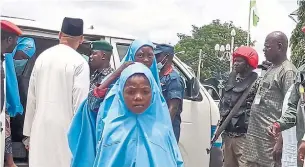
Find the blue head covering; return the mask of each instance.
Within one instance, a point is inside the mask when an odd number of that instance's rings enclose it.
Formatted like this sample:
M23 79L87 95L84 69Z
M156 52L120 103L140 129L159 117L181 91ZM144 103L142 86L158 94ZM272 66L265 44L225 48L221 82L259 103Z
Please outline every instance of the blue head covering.
M14 60L14 56L17 51L22 51L30 57L32 57L34 54L36 50L34 40L31 38L23 37L25 38L18 38L17 42L17 46L15 48L12 53L9 53L5 54L6 84L6 102L7 100L6 106L8 114L12 117L16 116L19 112L19 114L23 114L23 108L20 99L18 85L17 76L21 74L28 60L27 59L23 60Z
M153 48L154 48L154 44L153 43L149 41L136 40L134 41L133 41L128 49L128 50L125 56L122 60L121 62L124 63L124 62L131 61L135 62L135 55L138 50L142 47L145 46L149 46ZM157 67L157 62L155 58L154 57L153 62L150 68L150 69L158 85L162 85L160 84L159 73Z
M96 125L97 139L98 139L101 132L103 128L102 126L103 124L103 118L105 118L110 110L110 105L112 104L111 102L114 98L119 89L119 84L120 80L119 78L116 82L107 93L107 94L104 99L105 102L107 98L107 103L102 102L98 112ZM149 41L136 40L131 43L131 44L125 56L122 60L121 64L128 61L135 61L135 57L136 53L141 47L145 46L149 46L153 48L153 43ZM154 57L150 70L160 90L161 90L161 86L159 76L156 59ZM163 96L164 95L161 96L162 102L162 103L166 105L166 102Z
M33 38L25 37L19 37L17 41L16 51L22 51L30 58L35 54L36 50L35 42Z
M162 167L167 166L183 166L183 162L181 156L172 128L168 107L163 102L162 93L151 72L146 66L140 63L136 63L128 67L123 71L119 80L118 92L110 103L110 110L107 116L103 119L104 127L98 140L97 153L93 167L108 166L134 166L138 167L151 166L158 166ZM128 110L123 95L123 90L126 82L133 74L144 74L147 78L150 84L152 92L152 97L150 105L142 114L136 114ZM107 98L103 103L108 103Z
M17 45L15 49L16 53L17 51L21 51L23 52L30 58L35 54L36 50L35 42L34 39L26 37L22 37L24 38L18 38ZM25 67L27 63L28 59L24 59L22 60L14 60L14 64L17 76L21 75L24 70Z
M126 62L130 61L135 62L135 57L136 53L141 47L145 46L149 46L153 48L154 46L154 44L152 42L143 40L134 40L129 47L126 54L122 60L121 63L121 65ZM161 90L160 78L159 80L159 74L157 66L157 62L155 58L154 57L153 62L150 68L150 69L155 79ZM110 97L116 94L118 87L118 82L116 82L108 93L107 92L107 97ZM109 75L102 81L104 81L111 75Z
M107 103L101 103L98 114L94 111L91 111L87 99L82 103L72 121L68 135L69 146L72 153L73 157L71 164L72 167L85 166L92 166L95 159L96 151L96 139L99 138L101 132L103 128L103 120L107 115L111 102L114 98L118 90L119 86L119 81L116 81L109 91L104 99L107 99ZM145 46L149 46L153 47L152 43L148 41L135 40L130 46L125 56L122 61L122 63L135 60L135 54L140 47ZM158 86L161 88L157 67L155 58L150 69ZM161 95L162 103L166 106L166 102L164 99Z

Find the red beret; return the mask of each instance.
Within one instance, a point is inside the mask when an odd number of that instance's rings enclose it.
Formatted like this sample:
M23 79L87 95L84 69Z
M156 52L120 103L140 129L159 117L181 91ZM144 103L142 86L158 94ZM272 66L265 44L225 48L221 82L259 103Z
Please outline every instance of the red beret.
M19 36L23 33L22 32L20 28L14 24L6 20L1 20L1 30L7 31L8 32L13 33Z
M251 66L255 69L257 68L258 64L258 54L253 48L246 46L242 46L238 48L233 54L233 58L240 56L245 58L250 66Z

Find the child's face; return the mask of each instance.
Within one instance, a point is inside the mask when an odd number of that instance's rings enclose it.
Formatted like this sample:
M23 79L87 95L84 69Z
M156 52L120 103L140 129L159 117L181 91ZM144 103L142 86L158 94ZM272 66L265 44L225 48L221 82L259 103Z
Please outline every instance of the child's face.
M149 68L150 68L153 62L154 58L155 57L153 52L153 48L149 46L144 46L142 47L136 52L135 57L135 62L139 62L145 65Z
M131 76L126 82L124 88L123 95L128 109L133 112L137 114L139 114L145 111L149 106L151 102L152 94L152 93L148 79L143 75L138 74Z

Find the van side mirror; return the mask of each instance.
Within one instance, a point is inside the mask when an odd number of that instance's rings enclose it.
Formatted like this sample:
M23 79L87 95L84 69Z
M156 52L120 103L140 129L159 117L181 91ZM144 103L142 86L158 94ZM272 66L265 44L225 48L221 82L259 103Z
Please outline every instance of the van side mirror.
M191 80L187 81L187 99L191 100L195 100L198 101L202 98L200 94L200 84L198 80L197 80L194 76Z

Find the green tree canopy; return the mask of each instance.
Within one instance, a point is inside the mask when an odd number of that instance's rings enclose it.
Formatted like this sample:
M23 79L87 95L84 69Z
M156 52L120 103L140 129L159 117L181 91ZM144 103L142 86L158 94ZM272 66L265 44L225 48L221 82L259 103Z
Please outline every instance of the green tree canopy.
M215 50L215 45L218 44L222 45L231 44L231 30L234 28L236 32L234 47L237 46L246 45L247 39L247 32L243 30L239 27L234 26L233 22L229 22L221 23L220 20L213 20L210 24L200 27L192 26L192 35L190 36L183 34L178 34L179 39L180 38L179 42L175 46L176 52L185 51L185 53L177 55L181 60L191 67L197 72L199 52L200 49L202 49L202 55L204 55L202 64L201 73L201 80L203 80L212 77L218 77L214 75L221 73L222 74L229 72L229 61L223 60L219 60L218 54ZM252 41L251 45L254 43Z
M298 22L295 29L293 30L292 35L290 39L291 55L291 59L293 63L296 67L298 67L303 64L305 64L305 59L303 58L305 54L305 48L304 50L305 42L305 36L303 32L302 33L302 28L305 24L305 2L304 0L300 0L299 2L298 0L299 7L297 11L297 14Z

